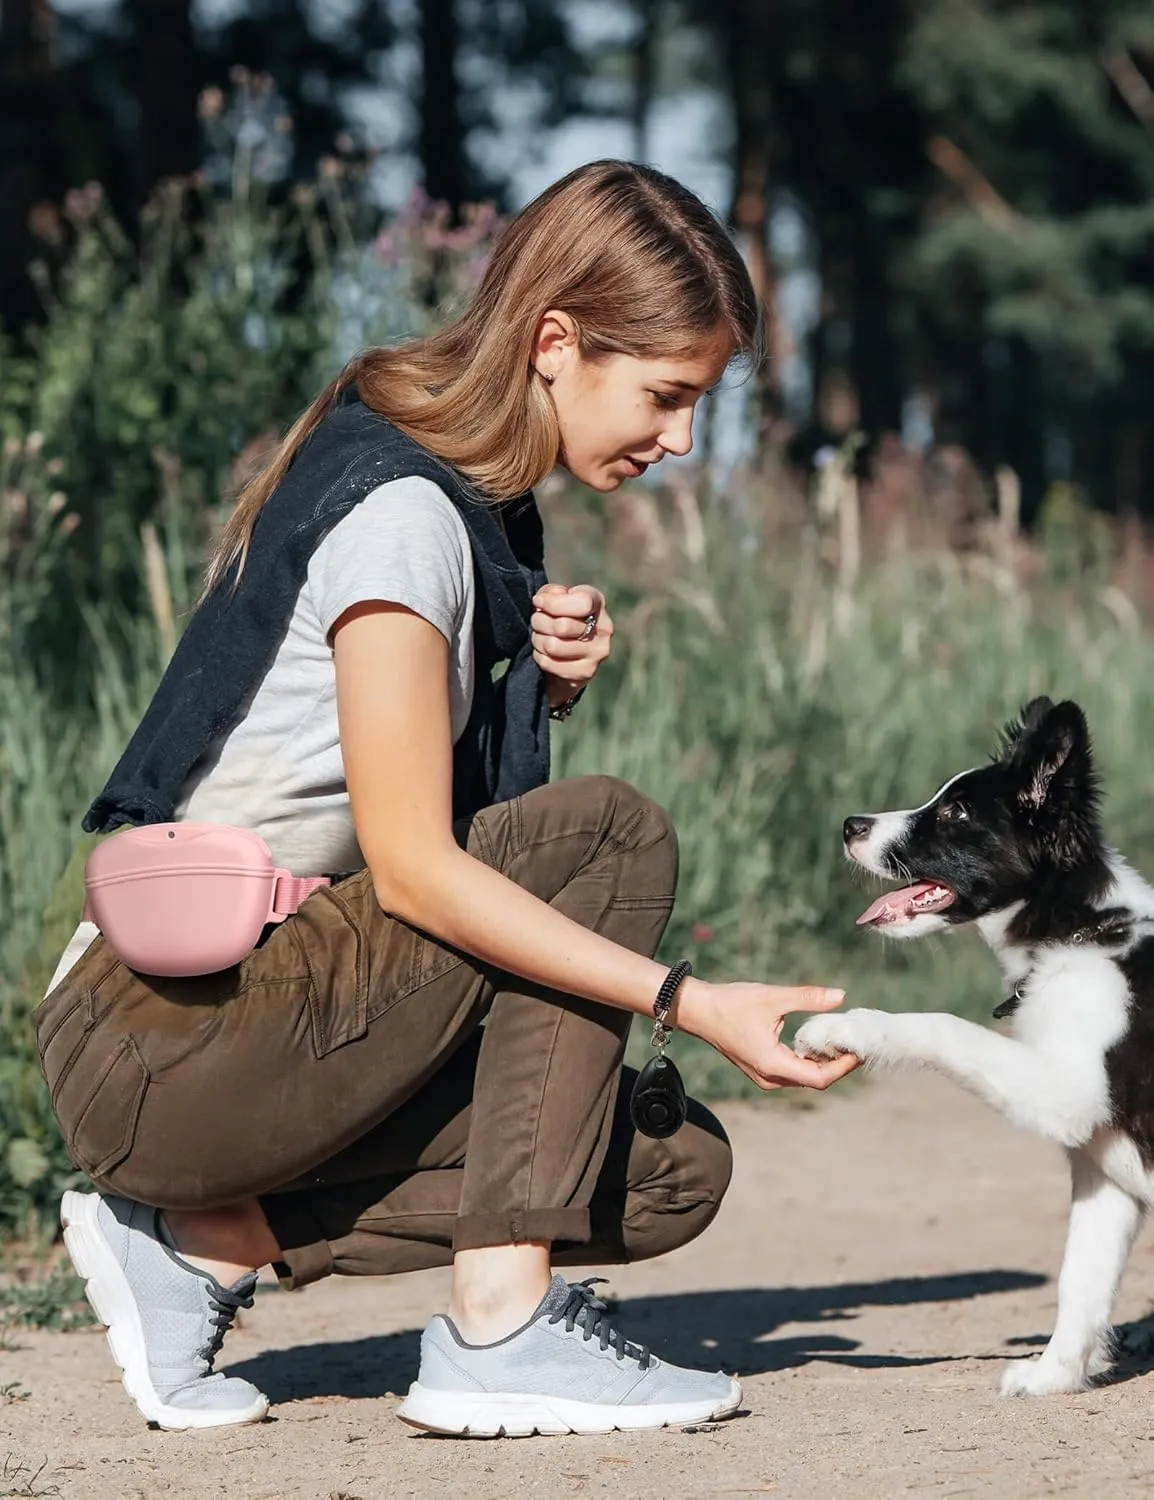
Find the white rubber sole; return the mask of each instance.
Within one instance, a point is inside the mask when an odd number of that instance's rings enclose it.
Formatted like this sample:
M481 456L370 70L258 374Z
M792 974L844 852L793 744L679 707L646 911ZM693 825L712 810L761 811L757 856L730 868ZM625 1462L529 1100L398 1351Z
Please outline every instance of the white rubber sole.
M136 1303L126 1278L97 1223L98 1195L66 1191L61 1206L64 1243L77 1274L84 1280L86 1297L104 1327L112 1356L121 1371L124 1388L146 1420L168 1430L198 1429L256 1422L268 1414L268 1399L262 1394L245 1409L224 1412L194 1411L166 1405L155 1390L149 1377L143 1332Z
M732 1396L720 1402L702 1402L659 1405L600 1405L561 1398L533 1395L450 1392L426 1388L415 1381L396 1415L404 1422L421 1430L442 1435L483 1437L579 1434L588 1435L722 1420L735 1414L743 1396L739 1385L734 1381Z

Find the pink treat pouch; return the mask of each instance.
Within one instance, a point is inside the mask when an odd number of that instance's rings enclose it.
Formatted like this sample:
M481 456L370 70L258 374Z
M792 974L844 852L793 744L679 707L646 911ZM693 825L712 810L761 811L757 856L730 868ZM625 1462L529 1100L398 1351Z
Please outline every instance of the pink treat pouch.
M99 844L86 859L84 918L97 924L114 954L131 968L147 974L174 977L212 973L234 966L253 950L266 924L279 922L294 912L314 889L331 883L327 877L298 878L276 866L267 842L252 832L221 824L183 821L128 828Z

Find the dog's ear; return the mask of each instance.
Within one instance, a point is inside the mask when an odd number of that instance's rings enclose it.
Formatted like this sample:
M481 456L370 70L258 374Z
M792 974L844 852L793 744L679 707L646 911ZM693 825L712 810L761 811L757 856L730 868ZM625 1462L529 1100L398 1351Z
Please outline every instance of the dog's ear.
M1003 762L1013 774L1017 806L1055 841L1055 854L1069 844L1075 828L1062 828L1072 818L1079 829L1087 817L1093 818L1098 794L1088 728L1083 712L1072 700L1054 704L1048 699L1034 699L1023 711L1021 721L1006 747Z
M999 757L1005 763L1011 763L1022 742L1037 730L1054 707L1053 701L1047 696L1040 696L1031 700L1021 709L1018 720L1006 725L1002 735Z

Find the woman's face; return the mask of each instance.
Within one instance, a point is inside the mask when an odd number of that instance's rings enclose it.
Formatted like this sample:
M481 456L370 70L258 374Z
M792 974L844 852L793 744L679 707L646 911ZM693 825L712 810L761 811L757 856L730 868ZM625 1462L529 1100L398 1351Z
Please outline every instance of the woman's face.
M691 355L653 359L614 354L594 359L584 358L577 347L575 324L563 313L546 314L533 356L538 375L548 379L560 427L561 445L558 461L578 480L596 491L611 492L669 454L685 456L692 448L692 424L697 402L720 381L734 352L726 334L720 332Z

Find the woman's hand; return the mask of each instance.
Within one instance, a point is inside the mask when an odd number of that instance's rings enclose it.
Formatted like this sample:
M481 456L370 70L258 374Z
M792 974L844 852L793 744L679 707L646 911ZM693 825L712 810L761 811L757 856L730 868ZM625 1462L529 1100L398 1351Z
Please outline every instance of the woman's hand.
M837 1009L844 998L844 991L813 986L787 987L748 983L711 984L689 978L681 986L670 1018L673 1025L710 1043L765 1091L796 1085L824 1090L860 1066L860 1059L850 1053L823 1060L800 1057L780 1040L786 1015L796 1011L821 1012Z
M547 676L550 701L555 705L571 698L588 684L610 652L613 624L605 605L604 595L591 585L568 587L548 583L535 596L531 627L534 660Z

